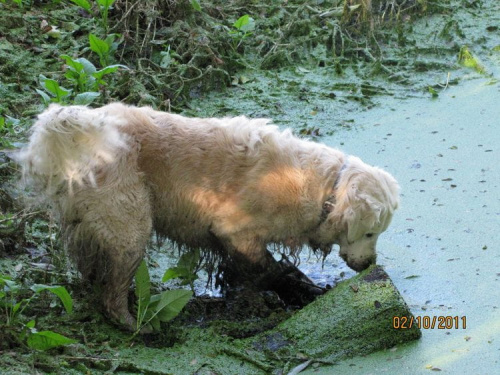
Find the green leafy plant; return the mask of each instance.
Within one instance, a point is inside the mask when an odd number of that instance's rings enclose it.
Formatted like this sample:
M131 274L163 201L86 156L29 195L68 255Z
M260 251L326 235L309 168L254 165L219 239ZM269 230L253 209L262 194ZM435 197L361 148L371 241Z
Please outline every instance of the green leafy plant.
M115 1L116 0L97 0L101 17L102 24L105 31L107 34L108 26L108 13L110 9Z
M37 89L36 90L42 97L46 105L51 102L60 103L65 103L69 100L67 99L72 92L72 90L61 87L57 81L48 78L40 73L39 78L40 84L45 91Z
M162 283L172 279L177 278L181 279L181 285L190 285L191 289L194 290L194 281L199 278L196 273L198 268L200 257L200 253L199 249L195 249L195 250L185 253L180 257L178 262L176 266L171 268L167 269L162 279Z
M229 34L233 39L233 46L236 50L240 46L244 39L253 34L253 32L255 29L255 20L247 14L245 14L232 24L233 29L229 30Z
M99 70L88 60L84 58L73 58L68 55L59 56L65 61L67 68L64 76L73 87L73 89L68 89L59 85L57 81L48 78L43 75L39 76L40 84L45 91L35 89L41 96L46 105L52 102L65 104L68 103L82 105L87 105L93 102L100 95L99 88L106 85L105 76L115 72L121 68L127 69L126 66L118 64L106 66L103 69Z
M105 39L101 39L95 35L91 33L89 36L90 49L98 55L100 60L101 67L105 67L109 64L114 53L118 47L122 40L119 34L112 34L108 35Z
M73 308L73 302L71 297L67 291L63 286L35 284L31 288L27 289L9 277L4 275L0 275L0 310L5 318L5 322L0 322L0 336L4 335L4 340L17 342L19 344L25 344L30 348L38 350L47 350L56 347L73 343L77 341L51 331L38 331L35 327L35 320L24 322L23 317L23 313L33 299L38 297L42 292L47 291L57 296L67 313L71 313ZM25 298L21 297L30 291L32 296Z
M19 125L19 120L9 116L0 116L0 147L5 148L9 148L13 147L12 143L6 138L15 134L15 126Z
M156 331L160 331L160 323L170 321L178 315L187 303L193 294L191 291L182 289L165 291L159 294L151 295L151 283L149 274L146 263L143 259L135 275L135 279L136 287L135 292L137 299L137 325L135 334L139 333L144 328L151 328Z
M109 11L112 7L115 0L96 0L99 10L101 20L101 24L107 34L108 26L108 17ZM92 6L89 0L70 0L75 4L79 6L91 14Z

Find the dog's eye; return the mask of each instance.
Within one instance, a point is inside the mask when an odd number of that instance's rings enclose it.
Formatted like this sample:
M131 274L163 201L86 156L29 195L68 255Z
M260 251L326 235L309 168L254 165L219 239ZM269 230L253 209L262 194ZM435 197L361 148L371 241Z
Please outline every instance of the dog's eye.
M373 235L373 233L367 233L366 236L367 238L371 238Z

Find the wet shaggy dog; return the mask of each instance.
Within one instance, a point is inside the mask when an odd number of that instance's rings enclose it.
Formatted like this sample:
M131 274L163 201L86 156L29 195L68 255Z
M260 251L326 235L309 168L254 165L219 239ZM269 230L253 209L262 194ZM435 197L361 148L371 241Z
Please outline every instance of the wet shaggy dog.
M283 294L296 286L283 264L274 260L266 245L275 243L295 253L306 245L327 255L335 244L340 245L340 256L357 272L375 262L377 237L387 228L398 205L398 185L390 174L327 146L295 137L289 130L280 131L266 119L230 118L189 118L144 107L139 108L116 103L96 109L80 106L52 105L39 116L28 144L18 157L26 175L43 193L58 214L65 243L83 276L99 284L104 307L109 316L134 329L135 321L128 308L127 294L135 272L144 255L152 230L184 247L198 248L221 255L231 272L261 289L274 289Z

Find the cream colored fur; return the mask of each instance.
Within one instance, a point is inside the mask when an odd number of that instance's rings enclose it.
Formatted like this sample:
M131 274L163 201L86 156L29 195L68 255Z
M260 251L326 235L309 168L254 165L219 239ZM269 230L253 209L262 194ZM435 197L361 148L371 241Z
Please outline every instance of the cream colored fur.
M267 249L267 244L278 243L296 252L306 245L328 254L333 244L341 245L340 254L353 269L362 270L375 261L375 243L378 235L386 229L398 204L398 186L393 177L383 170L364 164L361 160L321 144L297 138L289 130L281 131L267 120L242 117L215 119L190 118L116 103L97 109L78 106L62 107L54 104L38 117L28 147L19 155L25 174L41 187L59 214L67 244L84 276L102 282L104 306L109 314L131 326L135 323L128 311L126 294L136 268L143 256L146 243L153 229L159 234L187 247L198 247L229 256L239 264L265 272L272 262Z

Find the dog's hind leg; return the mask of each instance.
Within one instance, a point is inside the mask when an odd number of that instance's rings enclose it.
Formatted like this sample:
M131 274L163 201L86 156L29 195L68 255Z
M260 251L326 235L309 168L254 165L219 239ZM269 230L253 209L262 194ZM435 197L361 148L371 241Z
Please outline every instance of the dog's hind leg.
M135 273L144 255L146 246L150 236L152 226L151 211L148 192L146 188L141 182L139 176L130 176L126 183L118 184L109 184L102 188L86 188L75 192L73 203L67 214L70 223L78 223L72 228L68 228L73 237L68 245L82 275L88 278L100 289L102 301L105 311L110 317L126 326L131 330L137 330L136 321L130 313L128 307L128 292Z

